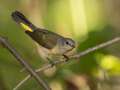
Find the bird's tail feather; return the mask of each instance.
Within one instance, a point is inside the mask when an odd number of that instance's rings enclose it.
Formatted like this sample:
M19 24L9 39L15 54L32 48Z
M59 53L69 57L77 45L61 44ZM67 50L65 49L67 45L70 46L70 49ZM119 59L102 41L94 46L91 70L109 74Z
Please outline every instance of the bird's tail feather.
M14 11L11 16L12 16L13 20L20 25L27 31L33 32L36 28L37 27L33 25L22 13L18 11Z

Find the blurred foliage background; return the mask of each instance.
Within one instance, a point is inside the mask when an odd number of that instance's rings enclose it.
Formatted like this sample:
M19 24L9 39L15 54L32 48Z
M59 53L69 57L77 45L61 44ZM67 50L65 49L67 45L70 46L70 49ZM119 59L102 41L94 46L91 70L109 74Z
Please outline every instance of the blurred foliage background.
M11 13L16 10L20 11L33 22L36 26L47 29L60 34L64 36L71 37L78 43L76 51L80 52L90 47L92 47L120 35L120 1L118 0L0 0L0 35L8 38L9 40L22 56L30 62L34 68L40 68L45 62L40 56L40 49L36 45L34 41L28 36L24 32L21 27L15 24L11 17ZM65 64L59 65L43 72L42 76L49 84L52 88L52 90L120 90L120 43L116 43L103 49L93 52L83 57L78 61L71 61ZM0 90L12 90L15 85L24 78L28 73L19 71L23 68L8 51L4 48L0 46ZM32 80L27 81L24 85L19 88L19 90L40 90L40 88L35 80L31 79Z

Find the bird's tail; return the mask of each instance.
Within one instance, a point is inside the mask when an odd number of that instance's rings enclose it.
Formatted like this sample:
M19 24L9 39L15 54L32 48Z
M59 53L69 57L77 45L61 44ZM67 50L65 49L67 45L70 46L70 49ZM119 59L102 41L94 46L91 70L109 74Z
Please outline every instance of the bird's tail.
M27 31L33 32L36 28L37 27L33 25L22 13L18 11L14 11L11 15L14 21L20 25L21 26Z

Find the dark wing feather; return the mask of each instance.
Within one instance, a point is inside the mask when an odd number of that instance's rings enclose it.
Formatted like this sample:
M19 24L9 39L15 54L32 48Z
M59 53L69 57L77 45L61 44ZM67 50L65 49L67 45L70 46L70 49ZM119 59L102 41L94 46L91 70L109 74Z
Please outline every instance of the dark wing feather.
M44 47L48 49L50 49L54 48L55 44L56 46L57 41L59 38L63 38L63 37L53 32L46 30L42 29L38 29L33 32L26 31L26 33L30 36L32 36L30 37L34 40L39 44Z

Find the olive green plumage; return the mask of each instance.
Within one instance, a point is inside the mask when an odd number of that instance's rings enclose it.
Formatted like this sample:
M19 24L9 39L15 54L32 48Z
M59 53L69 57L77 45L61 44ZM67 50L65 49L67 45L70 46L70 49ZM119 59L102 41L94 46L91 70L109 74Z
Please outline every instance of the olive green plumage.
M51 32L47 30L39 29L37 29L32 32L26 31L25 31L28 35L32 37L32 39L33 39L42 46L48 49L50 49L54 48L55 44L56 46L57 40L60 38L64 38L59 35L55 33Z

